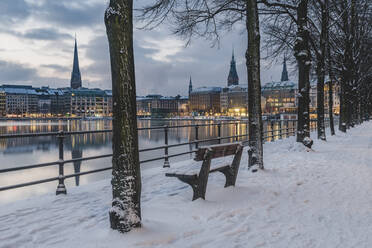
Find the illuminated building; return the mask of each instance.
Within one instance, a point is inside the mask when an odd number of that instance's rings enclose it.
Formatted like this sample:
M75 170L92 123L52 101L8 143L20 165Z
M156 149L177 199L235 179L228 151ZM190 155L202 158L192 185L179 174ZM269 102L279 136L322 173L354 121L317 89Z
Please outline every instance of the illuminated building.
M154 95L148 95L144 97L138 95L136 99L137 111L137 115L144 117L148 116L149 117L160 117L158 118L175 116L184 115L188 114L188 98L177 95L179 96L172 97L153 94Z
M190 111L195 113L193 114L201 114L208 115L219 114L221 110L220 98L220 94L223 88L219 87L201 87L196 89L195 89L191 92L190 97Z
M0 116L5 116L6 114L6 95L4 91L4 89L3 91L0 87Z
M248 93L247 89L247 85L241 86L243 85L231 85L231 86L223 88L221 92L220 98L221 112L222 114L230 116L246 116L247 109L248 103L248 99L247 95Z

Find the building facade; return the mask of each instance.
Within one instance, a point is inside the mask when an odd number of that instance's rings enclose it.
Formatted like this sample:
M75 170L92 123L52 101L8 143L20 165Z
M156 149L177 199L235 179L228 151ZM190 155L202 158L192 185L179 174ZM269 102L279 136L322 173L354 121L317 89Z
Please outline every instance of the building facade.
M6 116L6 95L4 90L0 88L0 117Z
M296 95L297 91L297 86L294 82L288 81L284 81L282 82L271 82L266 84L261 88L262 96L265 98L266 102L264 110L264 113L269 114L292 113L297 113Z
M247 116L248 96L248 90L247 85L241 86L243 85L231 85L231 86L223 88L221 92L220 98L221 112L222 114L230 116Z
M32 86L20 85L2 85L0 87L5 94L5 110L7 115L20 116L28 116L33 115L38 113L38 96L36 90Z
M202 87L196 89L191 92L190 97L190 111L194 113L195 114L202 114L207 115L220 114L221 109L220 96L222 89L221 87Z
M108 94L108 91L106 91L99 89L77 88L79 89L74 89L66 90L64 94L67 94L70 108L69 115L73 117L95 117L112 116L112 95Z
M188 97L177 96L173 97L167 97L160 95L152 94L154 95L148 95L144 97L138 95L136 101L137 111L137 115L144 117L152 117L159 118L175 116L184 115L188 115L188 105L189 101Z

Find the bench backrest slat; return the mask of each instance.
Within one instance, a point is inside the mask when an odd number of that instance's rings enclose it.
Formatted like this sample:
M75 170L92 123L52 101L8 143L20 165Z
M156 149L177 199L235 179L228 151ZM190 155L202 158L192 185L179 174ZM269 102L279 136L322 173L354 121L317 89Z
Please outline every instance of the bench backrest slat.
M203 161L205 153L207 149L211 149L212 150L212 154L211 159L218 158L226 156L235 155L238 148L238 147L242 145L239 143L233 143L235 144L217 145L206 147L199 148L196 152L194 160L197 161Z

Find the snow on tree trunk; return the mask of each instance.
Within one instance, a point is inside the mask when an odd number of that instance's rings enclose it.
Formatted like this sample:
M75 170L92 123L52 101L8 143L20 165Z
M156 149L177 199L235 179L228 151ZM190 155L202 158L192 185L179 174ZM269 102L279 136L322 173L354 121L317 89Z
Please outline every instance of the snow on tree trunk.
M260 40L259 23L257 3L256 0L247 0L246 3L246 26L248 34L248 46L246 54L246 63L248 75L248 103L249 125L249 144L252 150L252 163L253 169L257 168L264 169L263 160L263 133L262 129L263 127L261 111L261 94L260 71Z
M335 82L335 77L333 71L333 65L331 55L330 39L329 34L329 27L328 29L327 27L326 37L326 47L328 62L328 68L329 80L328 84L329 88L328 95L329 116L330 126L331 135L335 135L334 121L333 114L333 82ZM325 0L325 8L327 12L327 25L328 28L329 19L329 1Z
M320 2L321 8L321 31L319 44L320 50L317 54L317 70L316 68L318 82L317 83L317 127L318 139L326 140L325 128L324 117L324 90L325 70L325 66L326 44L327 38L328 20L327 16L328 16L326 5L326 3Z
M113 167L111 180L113 196L112 207L109 211L111 227L121 232L129 232L132 228L141 226L141 210L140 206L141 186L141 181L139 157L136 111L136 93L134 63L133 50L133 33L132 12L133 4L132 0L111 0L109 5L105 13L105 18L106 29L109 43L112 78L113 104L113 156L112 163Z
M295 42L294 48L294 52L298 65L299 74L298 81L299 94L298 105L298 111L297 138L297 142L303 142L305 137L310 137L310 129L309 106L310 101L309 94L310 85L309 76L311 64L309 42L308 19L307 15L308 9L308 0L301 0L297 8L297 38Z
M344 49L342 61L341 80L340 84L341 88L340 99L340 111L339 130L344 133L350 126L351 113L350 112L350 95L351 91L350 87L351 81L351 67L352 67L351 63L352 59L352 48L350 31L349 18L349 13L348 2L345 0L341 2L341 3L344 10L341 17L342 19L342 26L343 24L342 30L344 33L345 38L344 41Z

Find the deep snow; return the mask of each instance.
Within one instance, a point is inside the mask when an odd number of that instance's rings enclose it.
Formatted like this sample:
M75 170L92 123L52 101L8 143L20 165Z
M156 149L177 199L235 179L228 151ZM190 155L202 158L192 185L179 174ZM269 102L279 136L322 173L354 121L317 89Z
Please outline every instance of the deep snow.
M191 201L193 191L188 186L174 178L168 178L164 176L166 169L155 168L142 171L143 180L142 207L143 227L126 234L121 234L109 228L108 212L110 207L111 190L110 181L106 180L75 188L70 188L66 196L49 194L0 206L0 247L152 247L284 247L317 247L321 248L338 247L372 248L372 122L357 127L346 133L327 138L327 142L314 140L313 151L308 152L296 143L294 137L285 140L264 144L265 170L253 173L247 170L247 153L244 151L236 187L223 188L224 177L216 173L210 175L206 196L206 200ZM171 163L171 167L187 166L189 162L183 162L176 165Z

